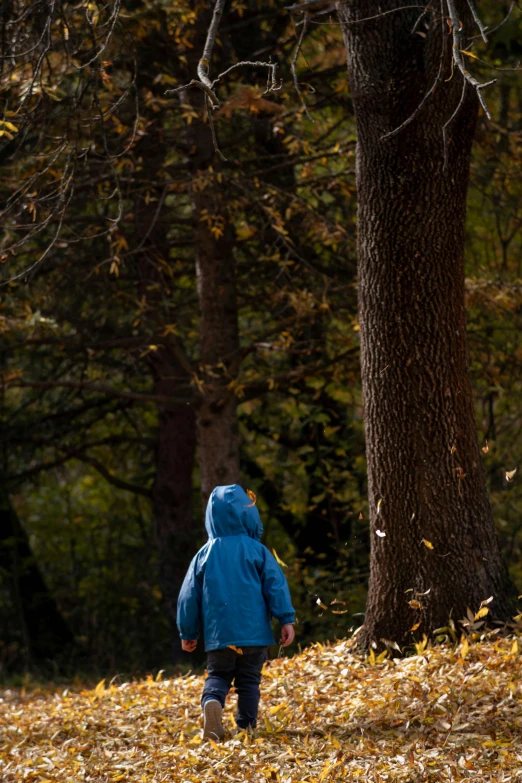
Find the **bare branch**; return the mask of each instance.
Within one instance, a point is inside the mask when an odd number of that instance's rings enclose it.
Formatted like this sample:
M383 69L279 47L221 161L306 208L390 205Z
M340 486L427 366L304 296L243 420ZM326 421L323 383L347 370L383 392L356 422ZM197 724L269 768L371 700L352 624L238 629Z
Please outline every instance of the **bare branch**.
M307 116L312 122L314 121L309 111L301 91L300 89L296 67L297 60L301 49L302 43L308 27L308 16L305 12L303 21L302 28L294 54L291 63L291 70L293 75L294 85L297 93L301 101L304 110Z
M491 116L488 108L481 91L488 86L494 84L497 80L495 79L483 84L473 77L467 69L462 57L462 41L460 24L457 13L454 0L446 0L448 11L452 25L453 45L453 60L465 79L476 91L480 102L488 119L491 120Z
M198 79L193 79L187 84L173 89L167 90L165 94L172 94L184 91L191 87L196 87L205 92L206 98L205 103L215 151L223 161L227 160L219 148L214 125L210 111L220 109L220 103L215 91L215 85L224 77L237 68L247 66L268 68L269 74L266 93L281 89L282 83L278 85L276 77L277 64L269 62L255 61L242 61L235 64L219 75L212 82L209 77L210 63L226 0L216 0L211 22L208 30L203 52L198 64L197 71Z
M151 490L142 486L136 485L119 478L111 473L100 461L95 458L86 455L80 452L73 452L58 446L58 450L64 452L72 459L76 459L92 466L107 482L120 489L151 499Z
M458 113L463 104L467 85L468 83L466 79L463 79L463 87L460 99L458 104L456 108L448 120L443 127L443 131L444 161L443 170L447 170L448 160L448 147L447 130L449 126L455 117Z
M194 392L183 396L177 397L148 393L142 393L122 390L103 384L75 381L21 381L0 385L0 388L6 390L13 388L40 388L44 389L63 388L77 389L89 392L100 393L112 397L121 398L143 403L149 402L168 407L175 405L186 404L194 405L199 403L201 399L200 395Z
M331 3L330 0L308 0L306 2L285 7L287 11L294 12L303 12L324 10L325 6L332 6L332 10L335 10L335 4Z
M473 16L475 22L480 31L481 36L484 42L488 41L485 29L487 29L483 26L476 9L472 0L466 0Z

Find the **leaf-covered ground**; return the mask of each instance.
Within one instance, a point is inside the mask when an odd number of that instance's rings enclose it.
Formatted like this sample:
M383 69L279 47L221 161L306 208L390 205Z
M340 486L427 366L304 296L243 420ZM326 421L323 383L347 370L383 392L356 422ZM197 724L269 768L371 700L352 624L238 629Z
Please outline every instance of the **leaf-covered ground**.
M329 646L316 645L298 656L274 661L265 668L260 727L255 738L242 733L218 744L201 741L199 700L203 677L191 676L161 681L147 680L75 692L34 691L26 694L13 690L0 691L0 780L46 783L95 781L133 783L236 781L246 782L315 783L339 781L522 781L522 661L517 640L512 638L450 648L438 647L409 658L375 664L351 653L349 641ZM232 730L235 695L228 699L225 715L227 728Z

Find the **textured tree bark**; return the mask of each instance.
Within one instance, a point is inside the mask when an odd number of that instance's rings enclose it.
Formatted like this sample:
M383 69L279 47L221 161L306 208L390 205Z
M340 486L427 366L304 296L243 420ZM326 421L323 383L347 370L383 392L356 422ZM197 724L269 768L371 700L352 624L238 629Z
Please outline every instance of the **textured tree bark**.
M489 605L491 618L505 620L510 614L510 583L499 551L476 434L466 338L464 295L464 230L470 154L477 116L477 95L468 86L461 107L448 128L448 160L444 167L443 127L460 103L464 83L456 68L452 77L450 36L438 5L425 19L429 25L412 34L420 10L403 9L381 16L382 12L403 7L402 0L353 0L337 6L347 49L348 66L357 125L358 247L358 282L362 380L364 395L372 550L370 583L365 624L360 638L363 645L387 639L404 644L413 642L412 627L419 623L415 636L464 618L468 605L475 613L484 599L495 598ZM398 134L385 140L381 137L401 125L414 111L437 78L444 38L441 81L416 118ZM473 33L467 3L458 3L465 36ZM372 21L356 21L376 15Z
M233 233L227 219L222 188L217 178L200 191L197 182L198 174L207 172L212 162L216 165L209 125L198 118L189 125L186 134L194 152L191 161L191 170L195 181L191 191L195 240L197 285L199 309L199 334L201 377L204 389L204 401L197 409L198 453L203 509L214 486L240 482L240 446L237 416L237 397L227 389L237 371L240 353L234 257L233 252ZM200 92L190 95L190 100L202 111Z
M198 449L203 509L214 486L240 483L240 472L239 433L237 415L237 398L227 388L234 376L232 368L239 356L239 340L232 243L229 230L225 228L224 238L216 240L211 234L200 218L196 230L196 263L200 317L200 356L206 400L197 409ZM203 203L209 204L207 197L204 203L201 193L194 200L194 219L198 221ZM219 215L219 198L215 198L211 207Z
M27 535L7 497L2 497L0 501L0 568L8 574L9 581L14 603L19 613L21 629L28 663L43 663L66 653L75 639L72 634L47 587L31 550Z

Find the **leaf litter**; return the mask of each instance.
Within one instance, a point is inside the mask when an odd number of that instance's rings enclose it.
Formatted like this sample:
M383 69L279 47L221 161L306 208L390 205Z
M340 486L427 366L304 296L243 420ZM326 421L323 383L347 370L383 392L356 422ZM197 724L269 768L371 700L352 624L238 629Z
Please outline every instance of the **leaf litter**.
M204 676L191 675L170 679L152 678L121 684L100 683L93 689L62 692L52 688L0 690L0 780L4 783L23 781L39 783L99 783L216 783L223 781L297 783L331 783L337 781L402 781L406 783L427 781L522 781L522 657L516 636L472 643L466 636L458 646L417 647L422 653L401 659L355 653L352 641L314 645L298 655L269 662L264 671L259 727L254 737L245 732L233 735L235 696L229 697L223 716L228 736L222 744L202 741L199 702Z

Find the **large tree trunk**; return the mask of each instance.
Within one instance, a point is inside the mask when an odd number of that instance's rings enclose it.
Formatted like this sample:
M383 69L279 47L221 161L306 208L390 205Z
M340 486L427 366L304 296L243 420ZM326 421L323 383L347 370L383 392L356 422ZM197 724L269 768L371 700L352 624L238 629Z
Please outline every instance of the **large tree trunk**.
M362 381L364 394L372 548L369 592L362 641L365 645L387 639L404 644L412 641L411 628L419 622L418 635L464 617L468 606L476 612L484 599L495 597L489 608L493 618L506 619L510 611L510 585L497 542L476 433L466 339L464 295L464 230L470 154L477 116L477 94L468 86L463 103L449 128L448 161L444 168L443 127L459 103L463 84L458 70L451 76L451 39L437 7L426 19L431 26L419 28L423 35L411 34L420 10L403 10L379 15L403 5L402 0L352 0L338 8L345 40L358 135L357 151L359 288ZM404 122L414 111L438 75L443 35L446 41L442 80L417 117L393 138L381 139ZM459 3L459 14L466 34L470 33L470 14L466 2ZM356 20L376 16L371 22Z
M74 639L54 600L47 587L32 553L27 535L6 495L0 499L0 568L7 574L13 602L18 612L21 634L24 642L26 657L26 664L44 663L59 656L65 656Z

